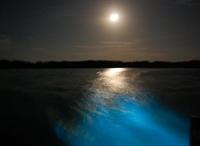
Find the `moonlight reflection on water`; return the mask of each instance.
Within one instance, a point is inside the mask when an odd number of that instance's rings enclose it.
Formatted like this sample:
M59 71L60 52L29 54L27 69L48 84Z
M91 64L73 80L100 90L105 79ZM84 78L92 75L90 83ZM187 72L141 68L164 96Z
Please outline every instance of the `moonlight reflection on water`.
M128 77L126 73L128 69L118 68L106 69L97 73L98 77L93 82L88 90L90 94L86 95L88 97L81 102L79 107L72 107L78 109L77 112L81 113L82 117L76 122L75 126L71 127L62 119L54 120L54 130L57 136L64 144L72 146L123 146L121 145L130 146L170 146L189 146L189 120L186 118L162 106L155 100L142 91L136 90L136 86L132 82L138 75L133 75ZM145 98L149 98L148 102L140 102ZM135 92L142 92L138 94ZM140 97L135 98L136 95Z
M126 82L127 79L124 73L125 73L126 69L122 68L114 68L112 69L108 69L102 72L98 72L99 76L96 81L95 81L93 85L93 89L95 89L103 94L107 94L122 93L127 93L129 91L129 87L128 82ZM102 98L109 98L112 96L110 95L108 96L102 95Z

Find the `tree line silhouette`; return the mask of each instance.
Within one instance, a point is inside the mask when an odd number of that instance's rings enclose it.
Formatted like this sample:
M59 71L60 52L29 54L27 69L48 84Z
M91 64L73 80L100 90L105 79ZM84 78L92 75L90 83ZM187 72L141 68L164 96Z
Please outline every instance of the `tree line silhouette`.
M151 61L139 61L131 62L115 61L97 60L77 61L47 61L41 62L43 61L34 62L22 61L16 60L12 61L8 60L0 60L0 67L1 69L10 68L102 68L117 67L121 67L140 68L200 68L200 60L182 61L177 62L157 61L149 62Z

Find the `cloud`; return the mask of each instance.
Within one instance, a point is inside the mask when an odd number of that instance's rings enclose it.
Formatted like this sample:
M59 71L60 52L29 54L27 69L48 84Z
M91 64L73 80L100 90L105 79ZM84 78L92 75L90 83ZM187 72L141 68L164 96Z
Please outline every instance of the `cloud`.
M124 46L130 46L135 43L131 41L103 41L102 44L106 45L110 45L113 46L111 45Z
M73 46L74 48L85 49L90 49L88 50L93 49L133 49L137 47L138 49L139 45L139 42L137 41L103 41L98 43L92 44L91 43L85 44L78 44Z

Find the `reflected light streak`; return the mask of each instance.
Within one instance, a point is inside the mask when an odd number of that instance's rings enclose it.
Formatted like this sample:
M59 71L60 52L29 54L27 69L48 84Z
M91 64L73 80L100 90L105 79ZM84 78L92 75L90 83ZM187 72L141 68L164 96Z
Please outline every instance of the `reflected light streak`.
M189 134L190 124L189 119L160 105L155 99L151 100L144 104L141 104L140 100L144 99L147 95L149 99L153 98L142 91L139 95L139 100L135 100L134 95L129 93L127 95L127 91L134 90L133 86L128 82L130 78L126 73L127 69L119 68L112 69L107 69L98 73L98 78L94 82L91 88L91 93L84 101L84 108L76 111L81 111L82 116L76 126L71 128L64 119L60 118L60 120L54 120L53 125L54 131L58 138L67 146L131 146L189 146Z
M125 72L127 69L123 68L111 68L113 69L108 69L104 71L99 73L99 77L95 83L95 85L94 83L95 88L102 90L106 92L113 93L120 93L124 92L124 93L128 92L129 86L127 81L126 83L126 79Z
M108 69L103 72L102 74L105 76L109 77L113 77L113 78L119 75L124 71L127 69L124 68L111 68L113 69Z

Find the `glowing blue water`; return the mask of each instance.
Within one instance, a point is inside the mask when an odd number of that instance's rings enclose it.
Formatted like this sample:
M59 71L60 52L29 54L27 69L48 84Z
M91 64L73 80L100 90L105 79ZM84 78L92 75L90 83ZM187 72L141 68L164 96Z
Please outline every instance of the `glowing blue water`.
M171 111L166 108L161 106L155 101L150 102L141 104L133 100L124 100L131 98L123 95L114 98L117 108L111 108L110 106L106 106L99 103L95 103L96 108L94 113L93 111L87 111L86 115L74 129L73 131L66 128L63 122L54 122L54 128L55 132L59 139L63 141L64 144L68 144L71 146L189 146L189 133L190 125L188 119Z

